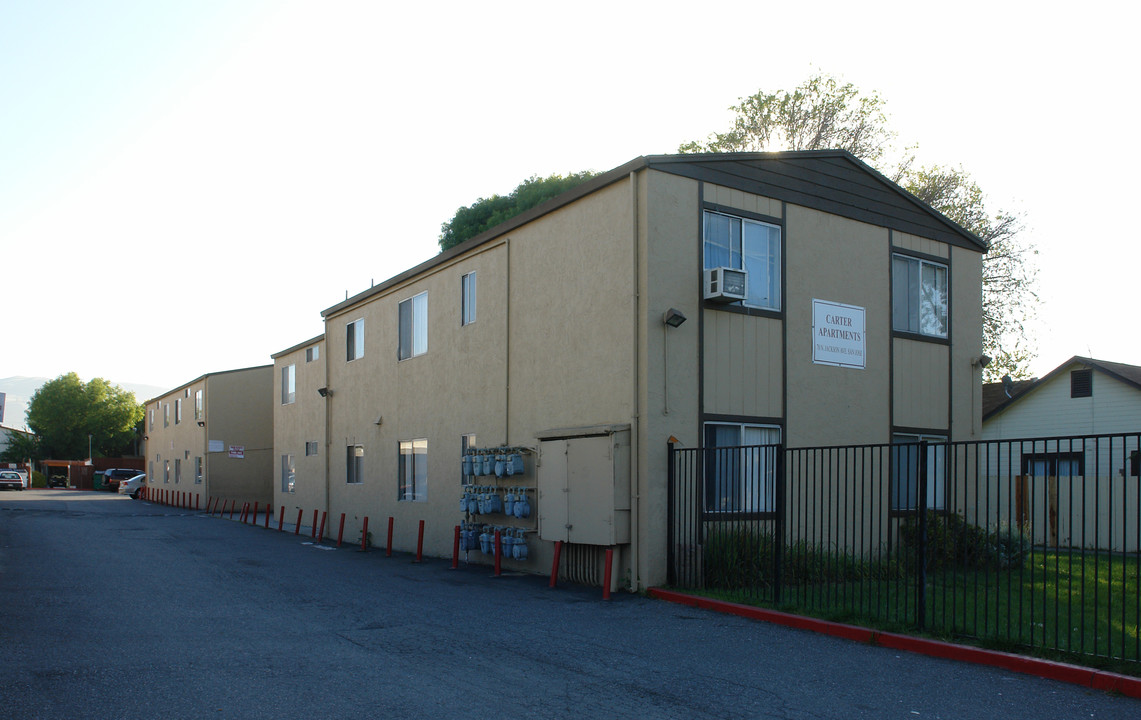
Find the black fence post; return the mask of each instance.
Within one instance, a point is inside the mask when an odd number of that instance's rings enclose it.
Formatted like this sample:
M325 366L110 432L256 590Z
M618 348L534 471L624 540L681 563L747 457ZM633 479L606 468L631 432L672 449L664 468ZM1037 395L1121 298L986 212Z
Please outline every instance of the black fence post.
M674 444L671 439L667 444L667 516L668 520L667 533L667 581L672 586L676 586L678 582L675 552L676 536L675 497L675 455Z
M776 513L774 525L773 549L774 555L774 587L773 600L774 604L779 606L781 599L784 546L785 482L785 457L783 444L778 444L773 448L776 454L775 471L775 507Z
M927 441L921 441L919 445L918 494L916 501L918 516L918 542L916 602L916 619L917 627L921 630L925 628L926 622L926 561L928 541L927 512L928 458L929 447Z

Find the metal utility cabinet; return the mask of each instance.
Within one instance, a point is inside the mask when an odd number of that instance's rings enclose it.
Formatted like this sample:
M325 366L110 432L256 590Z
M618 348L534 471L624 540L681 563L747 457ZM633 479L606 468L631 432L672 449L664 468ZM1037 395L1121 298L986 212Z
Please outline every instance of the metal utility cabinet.
M608 425L546 431L537 435L540 442L537 469L539 536L541 540L588 545L610 546L630 543L630 425Z

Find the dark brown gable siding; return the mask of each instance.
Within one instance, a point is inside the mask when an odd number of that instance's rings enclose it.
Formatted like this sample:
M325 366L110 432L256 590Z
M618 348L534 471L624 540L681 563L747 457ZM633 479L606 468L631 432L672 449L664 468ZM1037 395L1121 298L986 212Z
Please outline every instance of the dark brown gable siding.
M650 166L657 170L738 189L868 223L978 251L985 251L984 245L970 233L934 212L905 191L846 153L823 151L817 153L800 153L745 157L739 155L705 156L695 160L693 156L652 157L647 159Z

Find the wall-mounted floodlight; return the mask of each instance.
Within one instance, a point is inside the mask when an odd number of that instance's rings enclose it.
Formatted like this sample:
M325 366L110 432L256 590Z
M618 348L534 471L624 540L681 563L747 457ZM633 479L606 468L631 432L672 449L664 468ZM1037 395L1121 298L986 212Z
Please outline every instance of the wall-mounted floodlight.
M204 427L205 425L205 421L203 420L199 420L198 419L197 424L200 427Z
M984 354L972 359L971 364L978 367L983 368L987 368L993 359Z
M671 327L677 328L687 320L686 316L680 311L675 308L671 308L663 314L663 323Z
M332 395L332 391L326 387L322 387L317 389L319 395L324 398Z

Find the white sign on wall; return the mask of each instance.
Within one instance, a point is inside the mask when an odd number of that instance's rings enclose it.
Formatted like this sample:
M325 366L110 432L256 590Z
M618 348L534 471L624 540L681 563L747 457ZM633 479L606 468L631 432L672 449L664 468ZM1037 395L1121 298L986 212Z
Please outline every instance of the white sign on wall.
M208 452L222 452L226 449L223 441L219 440L208 440Z
M865 308L856 306L813 299L813 363L860 369L866 368L866 339Z
M237 459L244 459L244 446L237 445L235 446L229 446L229 457Z

